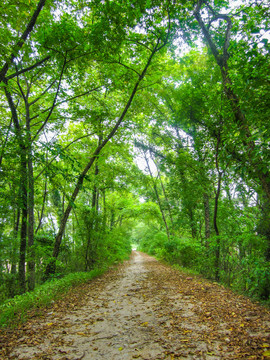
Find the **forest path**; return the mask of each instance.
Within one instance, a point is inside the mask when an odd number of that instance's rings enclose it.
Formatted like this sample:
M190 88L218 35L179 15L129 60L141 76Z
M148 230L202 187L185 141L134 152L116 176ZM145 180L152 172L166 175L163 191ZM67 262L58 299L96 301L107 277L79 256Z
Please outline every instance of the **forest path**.
M267 353L270 348L270 312L262 307L251 302L243 297L236 295L219 285L197 277L191 277L166 266L147 255L135 251L132 255L131 259L103 276L73 290L62 300L53 304L51 308L43 310L39 315L34 317L20 329L9 335L8 355L0 359L35 359L68 360L82 359L87 360L172 359L267 359Z

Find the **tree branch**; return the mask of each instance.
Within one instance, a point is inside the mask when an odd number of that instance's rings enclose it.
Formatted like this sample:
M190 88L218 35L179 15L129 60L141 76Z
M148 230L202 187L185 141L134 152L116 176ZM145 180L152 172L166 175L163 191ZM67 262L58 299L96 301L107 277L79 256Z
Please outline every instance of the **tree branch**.
M55 107L60 105L66 102L68 102L80 97L81 97L88 94L101 88L103 86L99 86L95 88L83 93L72 97L61 101L55 104ZM52 107L48 107L50 108L47 108L40 113L32 117L30 120L31 121L36 118L50 110L51 110Z
M78 141L84 138L94 135L96 133L90 133L92 134L88 134L80 137L76 139L71 142L57 153L53 158L40 172L35 178L34 180L37 180L42 173L50 166L53 161L57 158L61 151L65 151L68 148L73 144Z
M4 81L5 77L10 65L11 65L18 54L24 43L33 29L40 12L45 4L46 0L40 0L35 11L26 28L24 32L17 43L13 48L12 52L8 59L2 68L0 72L0 82Z
M11 117L10 123L8 127L8 130L5 138L4 143L2 146L0 158L0 168L2 163L2 162L5 148L8 141L9 133L11 129L12 122L12 118Z
M36 138L40 133L46 125L49 120L52 113L56 105L56 101L59 94L61 83L64 71L66 64L66 57L65 59L62 67L60 76L57 88L53 102L53 104L45 120L39 129L33 137L32 142L33 140L33 143ZM29 119L30 121L33 119Z
M50 56L47 56L47 57L26 68L18 71L15 71L17 72L6 77L7 80L9 80L17 76L19 76L19 75L29 71L41 65L49 59L50 59Z
M204 23L200 14L201 7L203 3L203 0L199 0L194 11L194 15L200 26L202 30L203 34L206 39L217 62L219 66L222 66L222 59L216 46L214 43L210 34Z
M122 63L121 62L120 60L118 61L107 62L110 64L118 64L124 67L129 70L133 71L134 72L139 76L140 76L140 73L134 69Z
M36 98L36 99L29 103L29 106L31 106L41 99L48 91L51 87L55 84L56 80L54 80L42 93L41 95Z

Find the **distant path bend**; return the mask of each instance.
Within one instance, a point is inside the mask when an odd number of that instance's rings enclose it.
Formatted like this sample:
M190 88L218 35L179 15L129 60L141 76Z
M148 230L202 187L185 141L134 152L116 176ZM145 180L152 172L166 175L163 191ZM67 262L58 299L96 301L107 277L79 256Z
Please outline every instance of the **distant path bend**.
M7 359L32 360L38 359L63 360L83 359L88 360L123 360L142 359L146 360L171 359L260 359L270 346L270 312L240 296L235 295L217 284L181 273L159 262L152 257L134 250L131 259L103 276L72 291L62 302L55 304L51 310L45 310L42 320L33 318L25 327L25 331L13 341L13 349Z

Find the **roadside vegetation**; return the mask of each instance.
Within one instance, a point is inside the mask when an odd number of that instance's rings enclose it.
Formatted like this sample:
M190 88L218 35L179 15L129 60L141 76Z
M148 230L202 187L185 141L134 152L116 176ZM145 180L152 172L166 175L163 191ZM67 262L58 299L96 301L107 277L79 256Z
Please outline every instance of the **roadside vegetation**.
M12 0L2 0L0 7L0 255L0 302L6 320L13 312L22 316L26 308L39 301L39 293L58 293L57 284L79 278L85 279L128 256L134 242L141 249L172 264L186 267L261 301L270 302L270 174L269 9L265 1L204 0L184 1L142 0L137 1L37 0L16 3Z

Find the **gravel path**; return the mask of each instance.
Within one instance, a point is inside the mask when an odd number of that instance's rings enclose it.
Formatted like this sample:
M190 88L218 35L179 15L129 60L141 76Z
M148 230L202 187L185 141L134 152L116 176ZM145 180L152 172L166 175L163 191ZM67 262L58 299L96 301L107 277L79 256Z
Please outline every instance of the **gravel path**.
M267 352L270 347L269 327L270 323L269 311L237 295L217 284L201 279L182 274L146 255L135 251L129 261L102 277L72 291L65 299L43 312L41 317L34 318L25 325L22 331L12 338L7 356L0 359L28 359L73 360L77 359L92 360L106 359L115 360L143 359L147 360L164 359L267 359Z

